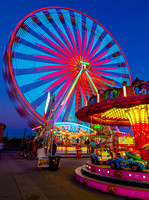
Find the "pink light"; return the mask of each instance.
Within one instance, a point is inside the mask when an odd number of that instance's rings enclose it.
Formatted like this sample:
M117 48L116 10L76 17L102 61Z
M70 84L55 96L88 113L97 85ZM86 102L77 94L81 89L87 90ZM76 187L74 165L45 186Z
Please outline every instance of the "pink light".
M103 67L99 67L95 66L94 68L93 66L93 69L100 70L110 70L117 69L117 67L105 67L107 66Z
M114 86L115 86L115 82L114 84L113 82L103 78L100 76L93 73L89 71L90 72L88 72L91 76L96 77L96 78L101 80Z
M49 69L47 68L52 69L63 69L67 68L70 69L74 69L74 66L69 65L71 66L67 65L63 64L65 65L53 65L38 67L32 67L35 69Z
M95 35L93 35L92 39L87 52L85 59L86 60L88 61L87 57L88 57L92 47Z
M89 61L95 54L99 48L102 42L102 40L99 44L94 50L88 58Z
M109 76L118 77L118 76L112 74L106 73L100 71L100 73L100 74ZM92 72L93 72L98 74L99 72L99 71L93 69Z
M47 51L53 54L54 55L56 55L58 57L68 61L69 62L73 62L75 65L75 62L68 58L57 52L56 51L46 47L39 44L36 45Z
M71 31L69 27L68 30L68 31L70 35L70 37L74 47L77 54L77 60L79 63L79 55L77 46Z
M69 77L71 78L67 80L67 81L63 86L61 90L56 97L56 102L55 107L57 110L57 107L60 107L60 104L65 95L66 94L71 83L75 77L77 72L71 77Z
M64 81L66 81L67 77L68 79L72 74L69 73L69 74L63 76L56 81L48 87L45 91L51 90L51 89L55 87L59 84Z
M87 44L87 30L85 30L84 40L83 49L83 61L85 57L86 48Z
M98 66L109 62L115 59L108 59L106 60L105 60L92 64L92 66Z
M94 63L103 57L108 51L106 51L102 53L98 56L89 62L92 63L90 64Z
M66 70L62 70L55 72L51 73L42 77L36 80L41 80L50 78L55 76L60 75L67 73L72 74L70 73L75 70L70 69L72 70L68 69L69 70L64 69Z
M53 42L44 36L42 34L41 36L45 39L52 45L57 49L60 51L69 58L73 60L74 56L73 58L73 54L69 51L70 50L66 48L66 46L53 34L49 29L49 33L50 31L52 35L56 38L58 42L64 49L63 49ZM65 48L66 51L64 51Z
M79 73L74 81L74 82L71 88L64 101L62 102L61 107L59 111L59 112L54 120L54 125L57 120L64 107L66 103L74 88L77 83L78 80L83 70L81 69Z
M98 94L96 92L95 85L94 87L91 81L91 77L90 79L89 72L88 75L86 74L87 81L88 81L90 86L92 89L94 93L94 95Z
M89 95L90 98L92 95L91 91L89 87L89 84L88 84L86 76L87 76L84 72L83 74L84 80L84 84L86 87L87 91Z
M50 56L38 55L32 55L35 57L42 58L48 60L54 61L59 63L66 64L74 65L75 64L70 61L68 61L56 58Z
M40 126L36 127L31 129L34 130L35 130L42 127Z
M75 108L77 112L78 108L79 98L80 89L79 91L80 85L80 79L79 77L78 82L76 86L76 108Z
M83 75L85 74L82 74L82 83L80 87L83 97L84 104L85 106L86 101L87 101L85 93L86 89L85 91L84 79ZM82 86L82 87L81 88L81 86Z
M75 56L76 54L70 43L64 34L60 29L58 26L57 26L62 35L66 42L69 47L73 53Z
M82 60L82 44L80 34L78 27L77 25L77 30L78 42L80 55L80 60Z
M86 180L87 186L99 190L106 192L111 192L108 189L110 186L115 189L115 193L114 194L125 196L133 198L137 198L141 199L148 200L149 192L148 190L145 190L137 188L127 187L122 185L118 185L112 184L113 185L109 184L111 183L105 182L98 180L85 176L81 173L81 168L79 167L80 168L76 168L74 174L76 180L84 184L84 180Z

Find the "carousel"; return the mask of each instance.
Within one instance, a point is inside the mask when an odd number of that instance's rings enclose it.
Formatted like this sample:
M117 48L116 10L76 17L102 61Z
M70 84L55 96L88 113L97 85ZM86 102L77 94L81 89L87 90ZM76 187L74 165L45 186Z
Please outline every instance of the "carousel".
M149 193L149 148L149 114L148 116L149 108L149 82L137 79L132 82L131 86L127 86L126 82L123 82L123 88L110 88L101 94L100 93L93 99L89 101L87 106L84 107L76 112L76 116L79 120L93 124L97 124L101 125L112 126L116 125L119 126L131 126L134 133L134 137L132 136L134 141L131 145L126 143L125 146L126 147L122 152L119 148L119 152L113 147L108 149L108 151L103 148L100 150L97 148L91 156L91 161L87 162L86 165L80 167L75 170L75 178L80 182L90 187L107 192L114 194L135 198L144 199L148 199ZM102 162L102 155L101 150L105 151L109 152L109 157L107 157L106 162ZM112 134L116 137L119 138L121 134Z

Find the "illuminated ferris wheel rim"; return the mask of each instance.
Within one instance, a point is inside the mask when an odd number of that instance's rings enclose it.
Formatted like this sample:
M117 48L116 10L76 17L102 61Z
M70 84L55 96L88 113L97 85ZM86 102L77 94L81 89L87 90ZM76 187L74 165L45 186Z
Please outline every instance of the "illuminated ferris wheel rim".
M11 55L12 51L12 46L14 39L14 37L19 29L19 28L23 22L24 21L29 17L34 14L40 11L42 11L48 9L64 9L73 11L85 16L91 19L92 20L104 29L111 37L117 45L119 48L125 60L127 68L128 68L130 82L131 84L131 76L129 66L124 54L121 48L117 42L107 29L105 28L98 22L91 17L79 11L72 9L64 7L59 7L55 6L53 7L47 7L36 10L29 14L20 21L13 32L10 39L8 49L8 65L10 70L11 78L15 87L16 88L18 93L25 104L40 120L44 121L44 118L34 110L31 106L27 101L24 96L21 92L17 83L14 76L12 66L12 59Z

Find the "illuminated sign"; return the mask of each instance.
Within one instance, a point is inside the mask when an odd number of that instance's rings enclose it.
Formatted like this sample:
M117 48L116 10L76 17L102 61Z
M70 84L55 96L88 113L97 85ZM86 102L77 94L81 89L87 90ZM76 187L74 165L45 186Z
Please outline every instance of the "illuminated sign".
M137 85L134 89L135 90L135 94L142 95L146 95L144 94L149 95L149 83L145 84L141 84Z
M104 100L114 99L118 97L119 90L117 89L113 89L111 90L107 90L104 94Z
M103 127L104 126L96 125L92 128L97 129L103 129Z

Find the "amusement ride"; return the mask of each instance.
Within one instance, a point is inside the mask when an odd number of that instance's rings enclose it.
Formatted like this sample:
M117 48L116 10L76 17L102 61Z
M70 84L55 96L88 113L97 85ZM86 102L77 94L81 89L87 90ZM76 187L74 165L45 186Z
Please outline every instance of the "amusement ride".
M148 169L149 123L148 106L149 82L145 81L136 80L132 82L129 68L127 61L123 52L119 45L113 37L102 25L92 18L87 15L76 10L62 7L46 7L35 11L29 14L20 21L12 33L5 49L4 58L5 65L4 72L4 76L8 86L8 93L11 99L17 100L17 111L28 120L29 125L35 130L41 130L38 134L45 137L55 134L58 140L65 138L66 148L70 137L71 142L76 143L76 137L80 138L80 143L85 139L89 138L99 143L92 153L90 161L75 170L75 178L86 186L111 193L136 198L148 199L149 191L149 176ZM134 132L134 137L130 134L120 132L118 126L131 126ZM124 154L128 158L123 158Z

